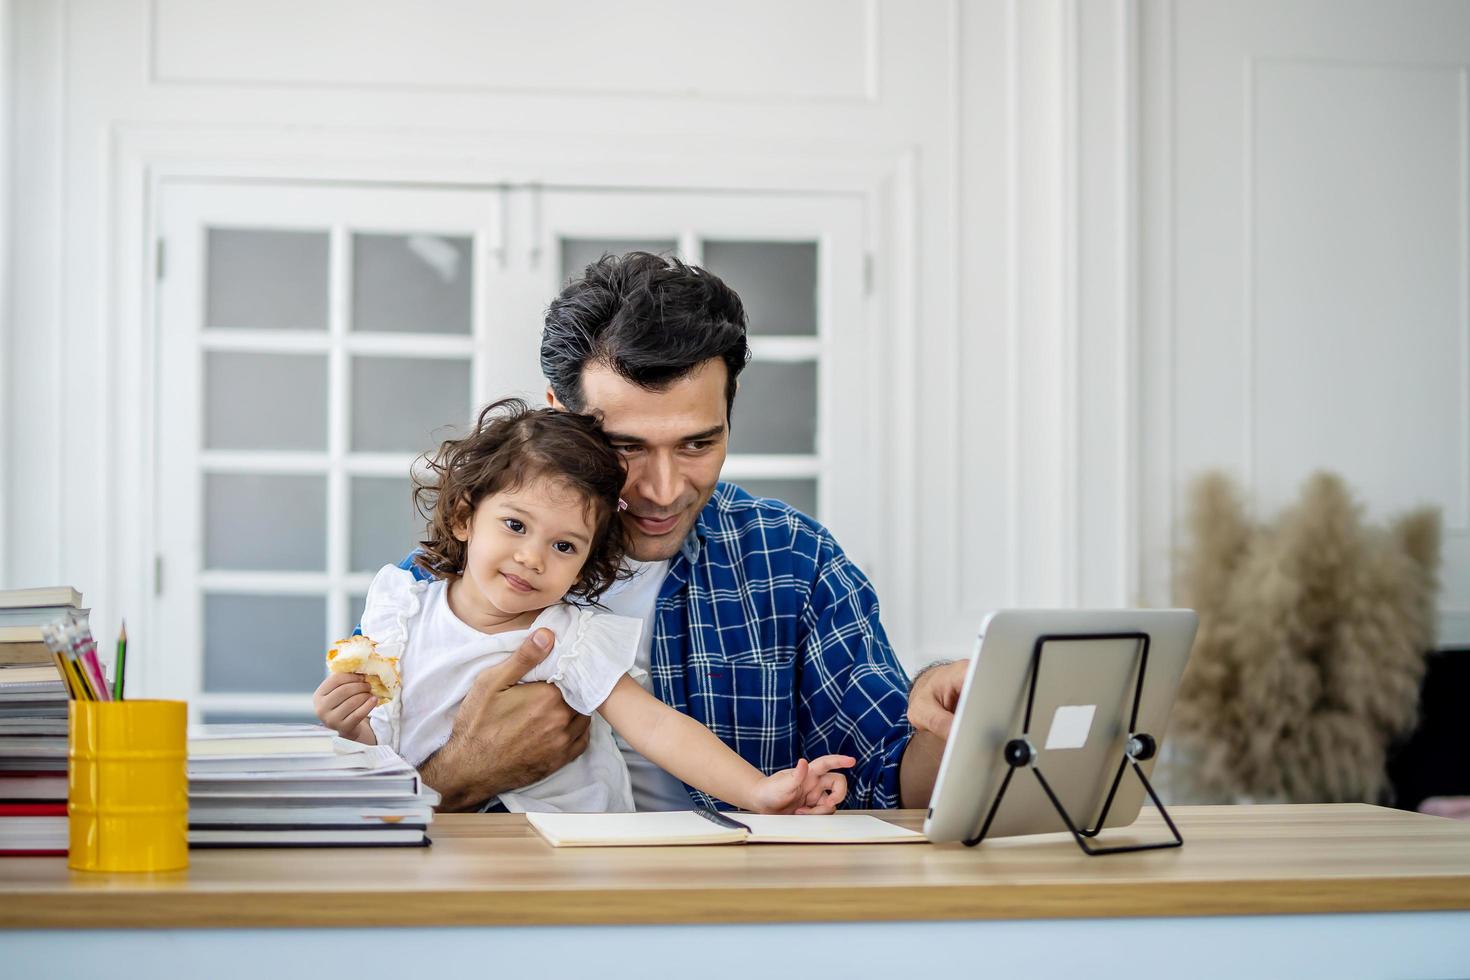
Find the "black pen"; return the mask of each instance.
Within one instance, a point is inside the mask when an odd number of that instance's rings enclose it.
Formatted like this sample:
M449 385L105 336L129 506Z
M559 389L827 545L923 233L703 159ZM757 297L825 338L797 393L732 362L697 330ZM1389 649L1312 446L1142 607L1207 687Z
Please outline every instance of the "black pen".
M694 810L695 813L716 824L726 829L735 830L743 830L748 833L752 832L750 827L710 807L699 807Z

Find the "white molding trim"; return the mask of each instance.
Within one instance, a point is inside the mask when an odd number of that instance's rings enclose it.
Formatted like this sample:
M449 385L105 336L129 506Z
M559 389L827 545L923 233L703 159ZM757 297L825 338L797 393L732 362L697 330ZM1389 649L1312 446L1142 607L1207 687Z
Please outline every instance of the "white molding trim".
M1459 226L1460 233L1459 296L1462 346L1460 352L1461 376L1461 420L1470 420L1470 267L1470 208L1470 189L1466 186L1470 178L1470 69L1462 67L1458 73L1458 90L1459 100L1457 118L1459 126L1458 150L1460 167ZM1459 535L1470 532L1470 444L1461 444L1461 464L1462 505L1466 523L1447 527L1447 533Z
M1139 60L1142 50L1137 0L1117 0L1116 15L1116 141L1118 178L1117 197L1117 315L1119 327L1116 368L1118 484L1119 513L1116 520L1117 589L1114 601L1120 606L1139 605L1143 600L1143 587L1140 577L1140 551L1141 505L1138 468L1142 421L1137 387L1142 374L1139 357L1142 333L1140 291L1141 279L1139 233L1141 215L1140 170L1141 153Z
M1182 489L1175 478L1178 430L1176 422L1178 364L1177 301L1178 279L1177 242L1177 147L1175 139L1177 131L1176 74L1177 36L1174 0L1161 0L1165 44L1159 86L1164 102L1164 112L1159 135L1163 149L1163 165L1160 180L1164 203L1160 226L1160 244L1166 265L1163 271L1163 331L1165 376L1163 385L1164 401L1160 415L1165 429L1163 442L1163 472L1166 483L1163 497L1166 551L1161 557L1163 572L1162 588L1167 591L1158 604L1165 605L1172 601L1175 560L1179 545L1178 519Z
M420 455L408 453L401 454L389 453L359 453L349 452L343 461L344 472L350 476L406 477L416 469L421 469L425 466Z
M920 456L918 445L921 391L917 339L922 318L921 295L922 265L919 231L921 212L918 150L911 147L901 153L881 186L869 190L869 239L865 254L875 257L873 301L868 304L868 336L882 345L870 361L872 371L882 362L891 370L886 380L893 394L887 428L880 434L891 465L882 484L887 493L880 505L894 529L887 541L918 541L920 497L918 487ZM884 585L887 607L899 613L886 624L899 659L922 659L919 620L923 612L918 559L914 548L896 548L889 543L882 558L892 571ZM885 254L877 241L878 217L885 211L891 212L886 221L886 263L878 263L876 257Z
M231 712L279 715L312 715L314 711L311 694L251 694L199 693L190 702L191 721L196 723L204 712Z
M1175 206L1174 91L1175 24L1173 0L1139 0L1139 83L1138 155L1140 222L1139 233L1139 347L1138 423L1139 445L1149 447L1149 454L1137 453L1135 475L1139 508L1138 602L1145 605L1165 606L1171 602L1174 561L1179 542L1176 521L1181 493L1174 476L1178 434L1174 416L1177 380Z
M721 479L737 481L742 479L817 478L821 475L821 459L814 455L776 455L730 454L721 473Z
M882 32L879 0L865 0L864 20L867 30L865 94L866 102L875 105L881 101L881 82Z
M1065 381L1061 388L1058 407L1061 423L1058 470L1062 485L1058 500L1058 525L1061 529L1057 559L1061 563L1058 596L1061 606L1072 607L1079 604L1082 588L1083 542L1081 434L1083 402L1081 395L1081 260L1083 216L1080 181L1080 157L1082 153L1080 96L1081 72L1079 42L1079 0L1061 0L1058 77L1060 90L1058 150L1061 206L1058 211L1058 248L1060 291L1060 372Z
M0 0L0 391L9 390L8 373L11 360L10 347L13 328L12 320L10 280L12 259L11 200L16 190L13 184L12 163L14 152L12 147L13 115L11 108L15 100L14 31L12 12L15 0ZM8 540L10 515L9 502L9 484L14 457L9 426L10 410L7 398L0 396L0 588L11 588Z
M56 208L56 319L51 327L56 337L51 372L55 402L51 408L54 445L56 449L56 492L62 492L66 485L66 454L62 450L66 436L66 309L68 261L66 255L66 231L69 213L68 198L63 181L57 181ZM68 152L66 133L68 126L68 62L66 52L71 44L71 0L64 0L56 6L59 25L56 50L56 153L54 159L59 170L65 169ZM66 555L66 508L59 504L56 509L56 555Z
M959 419L963 416L965 381L966 345L961 322L966 299L962 273L962 258L966 257L965 221L956 219L952 224L949 253L944 257L956 314L943 323L946 335L941 348L952 352L946 378L950 405L947 422L952 428L949 457L936 463L943 470L939 478L948 486L964 486L965 471L960 461L966 458L964 428ZM962 0L952 0L946 10L950 28L949 60L951 116L951 176L949 187L952 198L952 213L963 218L966 204L962 174L965 164L965 79L962 71L965 8ZM971 538L965 529L946 539L948 576L947 605L953 609L965 609L965 545ZM966 509L960 493L946 497L944 503L949 509L951 528L964 529ZM912 499L918 500L917 480L912 480L902 491ZM919 433L911 428L916 442ZM911 577L918 578L916 566Z
M51 325L55 336L52 376L54 380L53 433L55 452L55 486L61 494L66 486L66 455L63 450L66 418L65 380L67 366L68 280L67 229L69 225L69 198L63 181L58 180L55 254L56 288L55 322ZM59 171L63 171L69 158L68 127L69 66L67 56L70 40L71 0L62 0L57 6L59 20L56 77L56 127L54 160ZM66 556L67 524L64 505L58 504L55 511L55 549L58 556Z
M328 357L327 452L330 465L327 476L327 574L334 586L326 591L326 635L321 639L324 648L331 644L340 624L347 621L349 605L345 592L335 586L346 575L351 534L351 495L343 464L349 452L351 436L351 372L345 343L349 336L353 313L351 285L354 242L346 227L334 222L330 230L331 246L329 252L329 334L335 343Z
M798 363L817 360L822 354L822 338L814 336L749 336L748 341L752 361Z
M373 578L374 572L346 572L334 577L330 572L275 572L205 570L200 572L197 580L201 591L218 594L230 593L235 594L299 595L324 596L334 582L340 583L348 594L358 594L366 592Z
M1019 518L1021 495L1020 460L1021 430L1021 394L1020 318L1021 306L1020 213L1018 202L1020 194L1021 134L1020 91L1020 0L1008 0L1006 7L1007 35L1007 92L1006 145L1007 149L1006 250L1008 264L1006 280L1006 339L1007 415L1006 428L1007 516L1005 536L1008 585L1006 604L1013 607L1020 604L1021 559Z
M325 452L266 451L246 450L206 450L199 451L199 469L205 474L305 474L324 475L329 471L331 464L331 455Z
M326 474L331 464L331 455L325 452L266 451L259 450L201 450L199 454L200 470L206 473L295 474ZM420 457L412 454L376 453L349 453L342 458L343 471L350 476L407 477Z
M344 330L339 337L327 330L263 330L224 328L212 328L201 331L200 348L207 351L295 354L299 353L329 354L338 343L351 355L413 357L437 359L467 359L475 353L476 342L474 336L424 333L366 333Z
M1256 168L1255 145L1255 57L1245 58L1242 68L1243 100L1241 177L1242 181L1240 208L1242 232L1241 356L1242 484L1248 492L1255 493L1257 416L1256 311L1255 267L1257 254L1255 231L1255 190Z
M1078 258L1081 212L1078 165L1067 157L1081 151L1078 102L1078 6L1069 0L1050 0L1044 3L1015 3L1014 87L1009 103L1013 135L1009 223L1012 288L1009 329L1014 337L1010 399L1010 501L1007 532L1013 541L1013 605L1075 605L1081 549L1079 509L1081 395L1078 391L1081 335Z

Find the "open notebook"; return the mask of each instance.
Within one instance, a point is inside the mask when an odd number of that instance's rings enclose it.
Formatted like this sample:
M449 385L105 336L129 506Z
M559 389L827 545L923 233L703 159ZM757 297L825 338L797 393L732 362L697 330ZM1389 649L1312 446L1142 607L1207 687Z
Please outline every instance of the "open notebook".
M566 813L526 813L531 826L553 846L651 846L756 843L832 843L839 844L924 842L924 835L870 816L857 814L801 815L725 814L707 810L608 814Z

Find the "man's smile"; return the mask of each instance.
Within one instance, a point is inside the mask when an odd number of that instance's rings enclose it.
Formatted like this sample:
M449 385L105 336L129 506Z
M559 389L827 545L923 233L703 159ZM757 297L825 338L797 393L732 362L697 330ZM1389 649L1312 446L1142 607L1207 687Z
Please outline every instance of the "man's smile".
M632 515L636 524L643 533L650 535L659 535L667 533L676 525L681 515L677 513L663 518L644 517L636 514Z

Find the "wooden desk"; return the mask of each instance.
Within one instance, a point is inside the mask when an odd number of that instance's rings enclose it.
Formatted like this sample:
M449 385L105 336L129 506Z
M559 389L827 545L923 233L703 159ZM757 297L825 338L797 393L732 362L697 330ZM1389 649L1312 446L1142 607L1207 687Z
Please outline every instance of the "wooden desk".
M1389 928L1424 928L1445 953L1470 958L1470 825L1365 805L1282 807L1179 807L1172 811L1187 842L1181 849L1088 858L1064 835L991 841L976 849L922 844L850 846L747 845L687 848L552 849L515 815L448 815L435 820L431 849L194 851L187 872L138 876L71 872L59 858L0 860L0 927L21 931L0 934L0 945L55 956L61 947L76 948L77 932L124 927L207 932L216 944L282 927L353 928L376 926L416 927L390 935L424 934L441 951L445 927L572 927L560 949L571 950L587 926L628 925L716 927L740 924L813 923L937 923L1002 926L1014 935L1020 920L1058 924L1067 920L1106 919L1114 948L1121 919L1156 929L1161 917L1177 924L1195 917L1297 917L1343 927L1342 936L1371 937L1373 919ZM1118 833L1150 840L1164 831L1154 812L1146 809L1137 826ZM920 811L881 814L917 828ZM517 929L458 930L505 939ZM149 933L92 933L105 943ZM824 969L841 952L823 939ZM772 942L768 931L737 945ZM1368 913L1441 913L1423 918ZM1402 937L1423 948L1423 935Z

